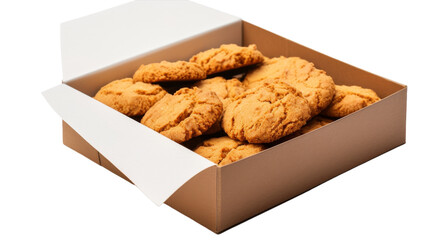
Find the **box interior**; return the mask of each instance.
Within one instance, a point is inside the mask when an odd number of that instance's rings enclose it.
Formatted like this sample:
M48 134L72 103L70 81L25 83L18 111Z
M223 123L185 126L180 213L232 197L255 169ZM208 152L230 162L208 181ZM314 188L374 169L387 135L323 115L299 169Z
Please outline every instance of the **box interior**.
M213 166L199 173L186 183L169 198L166 203L211 230L218 233L302 193L328 180L405 142L406 86L375 75L322 54L279 36L247 22L242 21L242 31L238 31L232 26L224 26L237 33L227 43L240 39L242 45L256 44L261 52L268 57L287 56L297 56L313 62L317 68L325 70L334 80L336 84L358 85L375 90L382 100L353 114L337 120L333 123L314 131L278 144L258 154L223 167ZM140 64L167 60L172 61L189 59L193 54L211 47L218 47L219 33L225 29L208 33L203 39L191 39L142 57L132 59L74 80L66 84L92 97L100 87L113 80L131 76ZM65 122L63 128L64 144L83 154L90 159L129 181L131 181L96 150L68 126ZM178 83L169 84L163 83L164 87L172 93L177 89ZM206 44L203 40L215 37L217 41ZM226 73L229 77L240 73L240 70ZM184 145L192 149L195 145L195 141ZM177 49L186 49L189 51L177 51Z

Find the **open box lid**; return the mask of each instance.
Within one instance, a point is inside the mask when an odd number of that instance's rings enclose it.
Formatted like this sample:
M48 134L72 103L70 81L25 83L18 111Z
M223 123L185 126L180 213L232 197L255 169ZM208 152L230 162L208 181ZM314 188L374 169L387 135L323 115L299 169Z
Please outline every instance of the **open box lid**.
M179 188L186 182L201 171L215 164L169 139L68 85L71 81L131 59L141 57L166 48L175 43L189 40L224 27L234 25L238 31L234 32L222 32L236 43L241 43L241 20L237 18L188 1L135 1L105 11L62 24L61 33L62 58L64 83L42 93L48 102L61 117L70 126L90 144L108 159L123 173L149 198L158 205L162 204ZM220 44L214 41L209 44Z
M63 82L65 82L120 62L126 59L130 59L152 51L189 38L208 31L241 21L239 18L215 10L192 2L179 0L169 1L154 1L135 1L122 5L88 16L61 24L61 42L63 77Z

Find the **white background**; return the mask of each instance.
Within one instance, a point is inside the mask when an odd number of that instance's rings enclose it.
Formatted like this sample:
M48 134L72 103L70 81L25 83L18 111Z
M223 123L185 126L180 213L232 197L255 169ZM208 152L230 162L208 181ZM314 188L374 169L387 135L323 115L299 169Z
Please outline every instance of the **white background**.
M156 207L137 188L62 145L61 121L41 96L40 92L61 83L61 74L59 27L60 23L106 9L127 2L126 0L94 0L56 1L40 0L36 1L3 1L0 5L1 112L0 119L0 239L183 239L240 239L283 238L296 239L429 239L429 171L427 114L429 81L428 61L429 25L428 8L423 1L367 1L269 1L219 1L200 0L196 1L236 16L326 54L389 79L408 85L407 143L300 196L243 223L219 235L213 233L167 206Z

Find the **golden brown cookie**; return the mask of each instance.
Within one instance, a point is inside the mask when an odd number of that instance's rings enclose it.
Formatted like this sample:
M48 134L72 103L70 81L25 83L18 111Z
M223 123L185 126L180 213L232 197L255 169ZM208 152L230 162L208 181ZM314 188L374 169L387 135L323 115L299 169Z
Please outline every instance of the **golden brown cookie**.
M223 166L241 159L252 155L264 150L263 145L257 144L250 144L243 142L234 140L226 136L222 137L209 139L203 142L201 146L197 147L194 151L200 155L219 165L219 166Z
M360 87L361 86L354 86L336 85L335 87L336 91L335 95L331 103L321 114L328 117L343 117L349 114L361 109L374 103L380 100L378 96L373 90Z
M168 94L150 108L142 119L141 123L171 139L179 143L183 142L200 135L212 126L223 112L222 103L214 92L201 90L195 87L193 89L187 88L183 88L177 91L174 95Z
M171 62L163 61L159 63L154 63L145 65L141 65L134 75L133 78L134 81L138 81L150 83L156 82L171 81L179 81L196 80L200 80L206 78L206 74L203 68L199 64L183 61Z
M261 52L257 50L256 45L252 44L247 47L242 47L235 44L225 44L217 48L213 48L209 50L199 53L191 57L189 61L199 64L205 69L207 75L225 71L242 67L262 62L263 60L263 56Z
M222 77L214 77L214 78L203 80L196 83L195 86L201 89L215 92L223 104L223 108L225 109L227 105L231 102L231 98L233 98L243 93L245 90L242 84L239 80L235 78L228 80ZM215 124L204 133L207 134L213 134L221 131L221 121L222 115Z
M237 79L233 78L234 79L226 80L225 78L221 77L215 77L210 79L202 80L196 83L195 86L201 89L215 92L222 102L228 104L224 101L231 98L232 98L241 94L245 91L244 87L241 82Z
M301 135L310 132L326 125L334 121L331 119L320 116L317 116L313 118L305 125L298 131L297 130L298 135Z
M264 147L260 144L243 144L234 149L228 153L226 157L219 163L219 166L224 166L233 162L235 162L242 159L250 156L260 152L264 150Z
M330 104L335 93L335 85L333 79L327 75L325 71L315 68L313 63L297 57L289 57L287 58L282 56L277 58L265 58L263 64L247 74L243 83L246 87L251 88L260 82L266 79L282 79L287 83L299 90L308 101L311 109L311 115L315 116L318 114Z
M145 114L148 109L164 96L167 92L161 87L157 85L139 82L134 83L132 78L127 78L114 81L102 87L93 98L103 103L128 116L136 116Z
M226 133L233 139L255 143L269 143L294 132L301 128L311 116L310 113L310 108L307 101L302 95L300 91L282 81L269 81L267 80L237 97L226 107L222 121L222 126Z

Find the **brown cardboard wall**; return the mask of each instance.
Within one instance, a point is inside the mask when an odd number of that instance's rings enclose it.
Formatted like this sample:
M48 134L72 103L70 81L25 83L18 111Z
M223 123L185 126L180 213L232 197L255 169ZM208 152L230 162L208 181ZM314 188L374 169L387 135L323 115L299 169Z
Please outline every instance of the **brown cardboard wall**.
M79 153L96 163L96 164L100 164L99 158L98 155L98 151L95 149L87 142L73 129L66 123L62 120L63 138L63 144L74 150Z
M217 214L217 208L216 204L217 194L217 182L216 184L218 166L212 166L196 175L178 189L166 202L166 204L206 227L212 231L216 232L217 222L216 224Z
M285 142L247 159L220 168L221 190L220 232L232 226L310 189L405 142L405 109L406 89L403 90L370 107L348 116L317 130Z
M243 23L243 45L255 43L266 56L297 56L314 62L316 66L326 70L338 84L359 85L375 89L384 99L362 110L334 122L325 127L277 145L259 154L250 157L244 160L220 168L219 179L221 192L218 198L220 209L218 231L223 231L249 218L300 194L405 142L405 132L406 98L407 90L404 86L341 62L295 43L248 23Z

